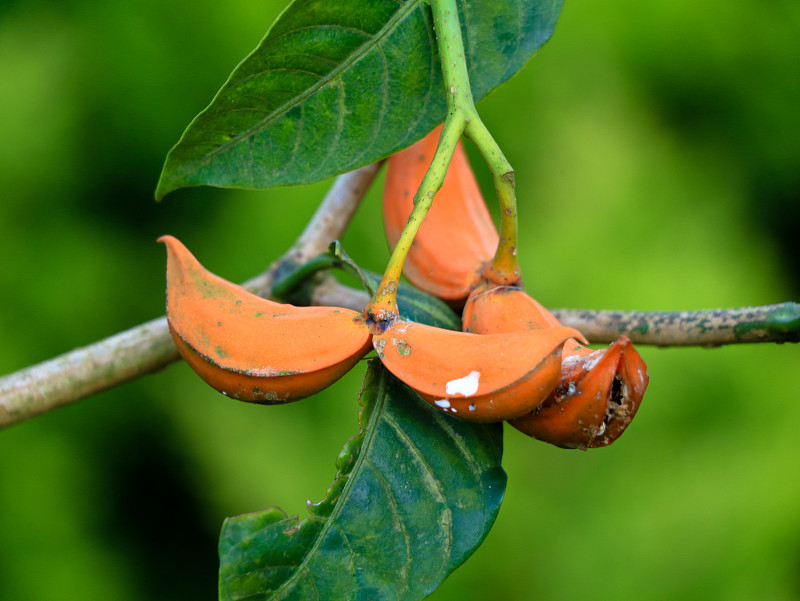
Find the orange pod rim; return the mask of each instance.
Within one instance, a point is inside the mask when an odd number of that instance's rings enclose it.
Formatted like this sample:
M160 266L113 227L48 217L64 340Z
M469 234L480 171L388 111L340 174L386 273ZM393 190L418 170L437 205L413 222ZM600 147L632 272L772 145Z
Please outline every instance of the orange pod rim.
M462 318L463 330L477 334L515 332L538 328L561 327L561 323L545 308L521 288L514 286L497 286L486 289L485 283L471 293L463 309Z

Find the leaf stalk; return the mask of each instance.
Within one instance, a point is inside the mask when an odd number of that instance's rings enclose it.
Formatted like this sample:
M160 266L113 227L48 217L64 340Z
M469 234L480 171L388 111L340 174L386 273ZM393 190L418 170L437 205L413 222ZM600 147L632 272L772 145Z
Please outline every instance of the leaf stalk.
M447 113L438 145L430 166L414 198L414 207L391 255L378 290L364 311L368 323L383 324L378 330L397 318L396 295L404 263L416 235L442 184L456 145L463 133L473 140L490 168L501 209L500 242L495 256L483 276L501 285L510 285L518 282L520 273L516 257L517 235L517 214L514 184L514 171L478 114L473 99L465 58L465 52L456 0L430 0L446 94Z

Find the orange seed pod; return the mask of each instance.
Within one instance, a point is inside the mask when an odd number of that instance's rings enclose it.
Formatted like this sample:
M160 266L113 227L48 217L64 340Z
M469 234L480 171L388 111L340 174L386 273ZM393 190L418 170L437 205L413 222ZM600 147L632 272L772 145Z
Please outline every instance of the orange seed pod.
M623 335L608 348L586 353L576 353L563 360L562 371L562 382L541 406L535 411L510 422L512 426L532 437L565 447L586 449L592 447L606 446L618 438L627 427L638 409L648 382L646 366L628 338Z
M592 350L572 339L566 341L563 347L560 383L542 404L529 414L510 421L511 425L530 436L563 447L583 449L608 445L619 437L633 418L640 404L648 383L646 366L628 338L623 336L606 349ZM476 290L465 306L463 317L464 329L479 334L492 334L559 327L560 323L553 315L521 289L510 287L499 287L488 290Z
M470 421L483 422L501 421L529 413L547 397L560 380L561 350L565 339L581 334L572 328L550 328L542 330L483 336L450 331L406 321L397 321L382 333L373 336L373 344L384 365L430 404L455 417Z
M497 248L499 237L470 166L461 141L457 145L443 182L413 242L402 272L418 288L454 304L462 304L479 278L484 263L492 258ZM433 158L441 131L441 126L415 144L389 157L383 199L384 224L389 245L393 249L412 210L414 197Z
M245 401L267 404L283 403L310 396L336 381L371 349L370 334L359 313L348 309L329 307L297 307L261 298L207 271L179 241L170 235L158 239L167 245L167 317L173 338L183 358L207 383L227 396Z

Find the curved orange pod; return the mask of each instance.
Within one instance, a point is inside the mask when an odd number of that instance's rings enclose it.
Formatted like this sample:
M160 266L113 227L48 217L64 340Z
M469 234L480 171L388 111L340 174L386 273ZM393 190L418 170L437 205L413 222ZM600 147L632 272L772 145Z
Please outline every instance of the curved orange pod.
M510 421L511 425L532 437L563 447L583 449L608 445L619 437L633 418L640 405L648 383L646 366L628 338L623 336L606 349L593 350L572 339L567 340L563 347L560 383L542 404L529 414ZM479 334L492 334L559 327L560 323L553 315L519 288L500 287L487 290L476 290L464 308L464 328Z
M207 383L227 396L245 401L267 404L288 402L309 396L331 384L345 373L371 349L370 334L359 313L348 309L329 307L297 307L264 299L207 271L179 241L170 235L158 239L167 245L167 316L173 337L183 358Z
M462 303L479 279L484 263L492 258L498 246L499 236L486 206L462 145L459 140L444 179L443 185L434 198L432 205L413 242L403 269L405 276L418 288L452 303ZM383 199L384 224L389 245L393 249L412 210L414 197L433 158L441 130L440 126L416 144L389 157Z
M560 380L561 350L565 339L581 334L572 328L551 328L542 330L483 336L451 331L406 321L397 321L382 333L373 336L373 344L384 365L397 377L417 392L424 400L448 414L468 421L491 422L506 420L529 413L547 397Z

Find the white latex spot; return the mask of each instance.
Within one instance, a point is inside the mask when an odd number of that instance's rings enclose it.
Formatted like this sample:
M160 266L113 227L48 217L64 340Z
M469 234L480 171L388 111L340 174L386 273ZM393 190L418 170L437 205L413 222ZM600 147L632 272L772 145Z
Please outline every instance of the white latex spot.
M453 395L460 394L466 397L472 396L477 392L479 383L480 372L476 371L471 371L467 376L447 382L446 387L446 393L451 396Z
M606 349L602 349L585 357L583 366L585 370L589 371L603 358Z
M445 410L450 407L450 402L446 399L443 399L439 400L435 400L434 403L435 404L441 408L445 409Z

